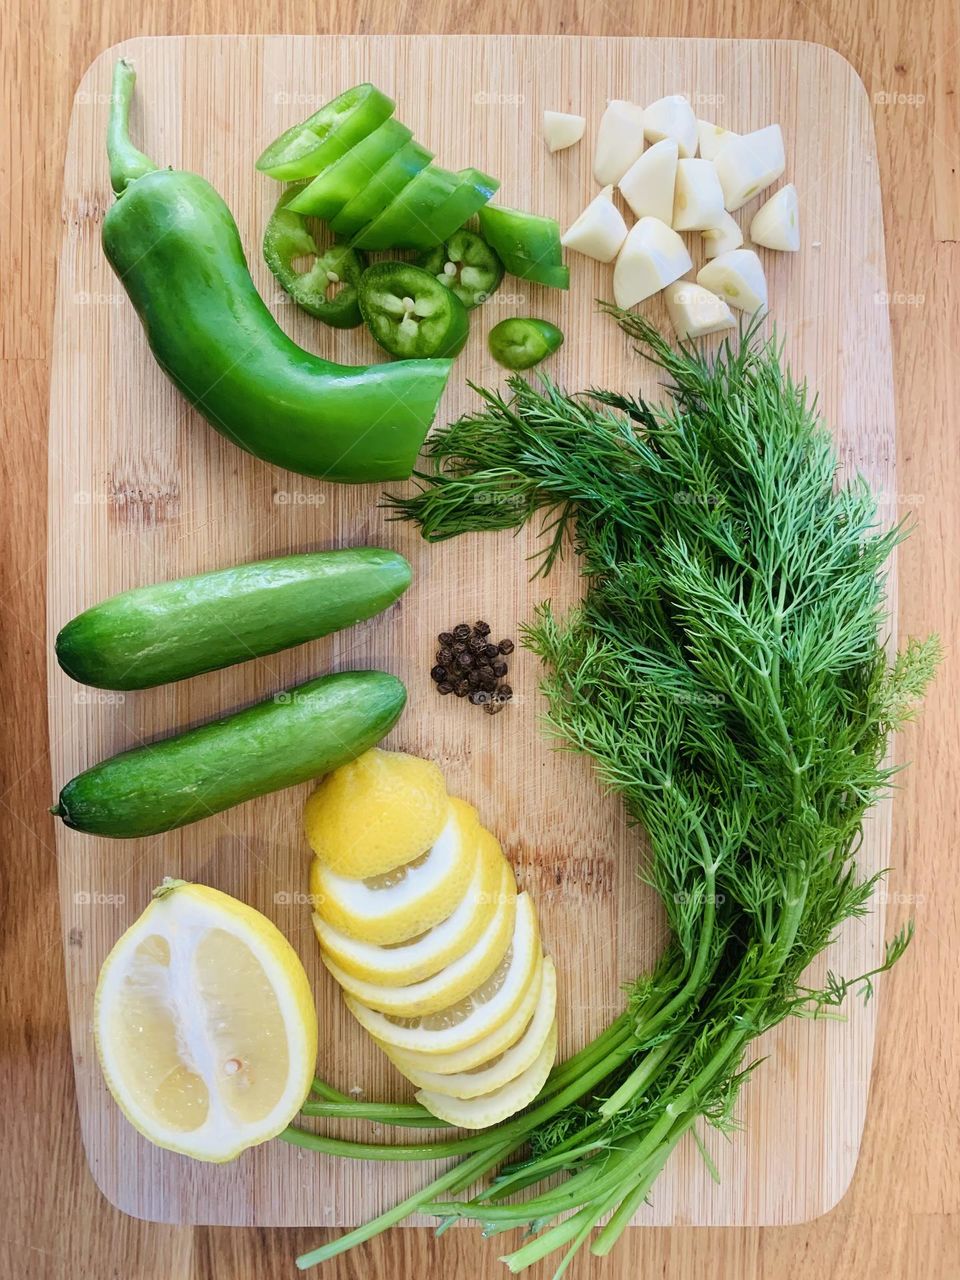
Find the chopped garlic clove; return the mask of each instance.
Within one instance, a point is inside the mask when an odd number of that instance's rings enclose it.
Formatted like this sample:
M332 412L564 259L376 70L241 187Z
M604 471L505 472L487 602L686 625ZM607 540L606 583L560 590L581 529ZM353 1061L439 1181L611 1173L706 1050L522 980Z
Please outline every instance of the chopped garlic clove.
M779 125L774 125L730 140L718 152L714 162L723 191L725 208L731 212L735 211L781 176L785 169L785 157L783 139Z
M665 223L653 217L643 217L629 231L616 262L613 283L615 301L619 307L628 308L658 292L691 269L692 261L681 237Z
M594 160L594 176L601 186L617 183L644 150L644 113L642 108L625 100L610 100L599 124Z
M673 228L680 231L704 230L718 226L722 220L724 213L722 189L713 164L709 161L695 158L689 159L680 158L677 165L672 222Z
M580 140L585 132L586 118L579 115L545 110L543 114L543 135L549 150L553 153L571 146Z
M644 110L644 133L648 142L655 143L668 138L677 142L680 158L691 158L696 155L698 140L697 120L688 100L682 95L671 95L658 100Z
M758 256L752 249L736 249L721 255L705 265L697 274L697 283L724 299L730 306L751 315L759 311L765 312L767 308L767 285L762 265Z
M687 280L679 280L667 286L664 291L664 298L668 314L679 339L697 338L734 327L735 321L732 311L724 300L698 284Z
M722 254L741 247L744 241L743 233L738 223L729 213L724 212L720 222L717 227L707 229L702 232L702 239L706 259L713 259Z
M737 133L703 120L698 120L697 125L700 157L707 160L714 160L722 146L728 141L741 136Z
M583 211L561 238L561 245L604 263L609 263L615 258L627 235L627 227L622 215L612 199L613 187L609 184Z
M750 224L750 239L757 244L770 249L795 253L800 247L799 213L797 192L793 184L787 184L773 195L755 214Z
M679 151L677 143L671 139L665 139L653 145L637 159L619 181L619 189L637 218L654 217L669 225L672 220Z

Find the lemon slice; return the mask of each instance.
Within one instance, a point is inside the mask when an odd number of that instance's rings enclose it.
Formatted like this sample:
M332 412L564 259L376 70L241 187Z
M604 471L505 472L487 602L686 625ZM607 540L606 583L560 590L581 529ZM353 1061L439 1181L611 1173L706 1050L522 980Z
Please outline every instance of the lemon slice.
M428 1090L418 1090L415 1097L431 1114L448 1123L465 1129L481 1129L497 1124L528 1106L538 1095L548 1076L555 1060L557 1045L557 1026L554 1020L544 1044L533 1063L522 1073L507 1083L487 1094L467 1099L454 1098Z
M557 990L555 969L551 958L544 957L542 993L532 1020L519 1040L495 1059L469 1071L448 1074L400 1068L411 1082L429 1092L461 1099L468 1099L491 1093L523 1073L537 1060L555 1024Z
M514 1044L524 1034L539 1003L541 993L544 963L539 957L533 978L515 1011L499 1027L466 1048L449 1052L433 1052L399 1049L382 1041L377 1042L379 1046L405 1076L409 1069L424 1072L450 1074L465 1072L489 1062Z
M439 1052L464 1048L487 1035L507 1020L521 1001L540 963L540 942L535 910L528 894L522 892L516 900L516 916L511 944L500 963L485 983L456 1003L433 1013L412 1018L402 1018L372 1010L345 991L344 998L351 1011L364 1028L376 1038L398 1048Z
M346 936L313 912L314 928L322 950L344 972L358 979L387 986L406 986L432 976L472 948L490 922L500 902L500 876L506 863L498 842L488 831L481 831L479 854L473 877L464 896L451 915L428 931L404 943L389 947L379 946ZM511 872L507 890L508 896L516 896L516 884Z
M311 868L310 892L319 917L347 935L381 945L401 943L426 931L450 915L462 897L475 869L478 856L479 821L475 810L464 802L449 800L447 821L432 848L419 858L391 872L367 879L351 879L332 872L315 857Z
M403 1017L430 1014L454 1004L486 982L502 960L514 934L516 895L510 896L507 891L512 877L504 862L499 895L503 902L476 943L462 956L428 979L403 987L382 986L352 977L326 956L322 957L325 965L343 989L372 1009ZM536 921L531 912L524 915L530 930L536 931Z
M303 817L306 835L317 858L325 867L343 876L364 878L387 873L421 855L435 843L447 818L447 795L444 777L436 764L415 756L373 748L325 777L307 800Z
M166 880L147 909L115 945L101 969L94 1002L94 1036L106 1084L131 1123L154 1144L205 1161L223 1162L282 1131L298 1111L311 1086L317 1051L317 1019L309 981L293 948L269 920L241 902L209 887Z

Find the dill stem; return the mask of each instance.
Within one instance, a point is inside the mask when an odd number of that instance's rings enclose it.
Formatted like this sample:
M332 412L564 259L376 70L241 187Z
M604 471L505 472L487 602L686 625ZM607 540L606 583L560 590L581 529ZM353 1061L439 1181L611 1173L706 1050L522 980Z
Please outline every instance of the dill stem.
M351 1100L344 1102L307 1100L300 1109L304 1115L330 1118L353 1119L365 1119L373 1122L404 1127L419 1127L437 1129L453 1127L433 1116L426 1109L414 1104L370 1102Z
M475 1180L497 1163L510 1147L508 1143L494 1143L491 1148L475 1154L444 1173L427 1186L370 1221L319 1247L299 1256L296 1260L297 1268L304 1270L330 1259L396 1225L406 1217L419 1210L424 1203L437 1194L455 1185L465 1177Z
M608 1119L626 1106L634 1096L640 1093L652 1078L673 1047L675 1036L663 1042L645 1055L637 1066L615 1092L606 1099L599 1109L602 1117Z
M370 1159L390 1161L401 1161L436 1160L456 1155L470 1154L490 1145L489 1135L432 1142L403 1144L370 1142L366 1143L330 1137L289 1125L279 1136L282 1140L299 1147L352 1159Z

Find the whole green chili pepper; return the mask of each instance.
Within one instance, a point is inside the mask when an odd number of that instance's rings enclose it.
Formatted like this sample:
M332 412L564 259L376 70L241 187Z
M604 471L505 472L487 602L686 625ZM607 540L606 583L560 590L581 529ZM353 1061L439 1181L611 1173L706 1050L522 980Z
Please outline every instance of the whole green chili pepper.
M111 183L119 198L104 219L102 238L105 253L137 310L156 360L179 389L216 429L243 449L268 462L302 474L355 483L407 478L433 419L452 364L445 358L353 367L333 364L301 349L279 327L251 281L237 227L228 208L212 186L196 174L155 167L130 141L127 121L136 74L123 59L115 67L108 134Z

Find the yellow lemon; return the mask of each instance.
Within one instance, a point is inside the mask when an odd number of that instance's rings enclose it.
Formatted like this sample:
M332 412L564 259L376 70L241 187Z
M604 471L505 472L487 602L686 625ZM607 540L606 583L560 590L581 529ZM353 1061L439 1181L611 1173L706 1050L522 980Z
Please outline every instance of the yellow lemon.
M532 1019L525 1031L517 1042L494 1059L470 1070L449 1074L406 1068L398 1063L399 1069L416 1085L432 1094L440 1094L455 1098L468 1099L491 1093L523 1073L538 1059L555 1024L557 990L555 969L551 959L545 956L543 964L543 979L541 995Z
M254 909L213 888L166 879L143 914L115 945L101 968L94 1004L94 1038L107 1086L131 1123L154 1144L204 1161L223 1162L283 1131L298 1111L311 1086L317 1051L317 1019L310 984L296 953L273 923Z
M522 892L516 900L516 916L511 944L500 963L486 982L453 1005L429 1014L405 1018L372 1010L345 991L344 998L353 1015L374 1037L397 1048L441 1052L464 1048L487 1035L508 1019L520 1003L541 962L540 942L535 910L528 894Z
M307 800L303 818L307 838L321 865L346 878L367 878L389 872L419 857L435 843L447 818L447 795L444 777L436 764L411 755L374 748L326 776Z
M526 1030L539 1004L542 988L544 961L539 957L533 978L514 1012L494 1030L465 1048L446 1052L417 1051L412 1049L399 1049L382 1041L378 1041L379 1046L403 1074L413 1071L452 1074L467 1072L492 1060L516 1043Z
M326 956L322 957L326 966L343 989L372 1009L404 1017L433 1013L454 1004L487 981L502 960L514 933L516 896L507 893L511 873L504 862L499 895L502 903L473 947L438 973L422 981L406 986L386 986L358 979L347 973ZM536 930L536 920L530 920L529 928Z
M500 903L502 869L508 866L494 837L484 830L479 841L479 855L473 876L463 897L449 916L431 929L402 944L383 946L353 938L341 932L314 911L313 924L322 951L342 972L362 981L387 986L407 986L432 976L467 952L478 940L489 924ZM508 897L516 896L516 883L510 871L506 891Z
M447 799L446 822L432 847L418 858L390 872L364 879L348 878L332 871L315 857L310 873L310 892L317 914L339 931L357 939L385 946L407 941L433 927L454 911L474 873L479 855L479 821L474 809L462 801Z
M528 1106L539 1094L554 1064L557 1046L557 1029L555 1021L536 1060L521 1074L488 1094L467 1099L455 1098L427 1090L419 1090L414 1096L431 1114L448 1123L465 1129L481 1129L497 1124Z

